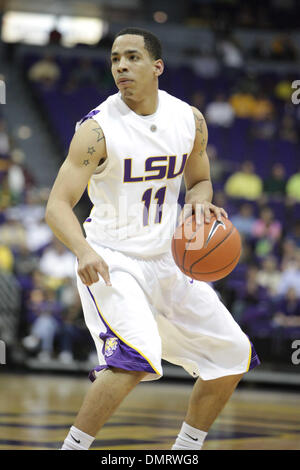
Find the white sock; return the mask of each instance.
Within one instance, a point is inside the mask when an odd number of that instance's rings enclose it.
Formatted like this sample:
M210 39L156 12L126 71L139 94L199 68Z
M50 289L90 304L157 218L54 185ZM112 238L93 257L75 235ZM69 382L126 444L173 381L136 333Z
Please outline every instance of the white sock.
M184 422L179 433L174 445L173 444L172 450L189 450L193 449L196 450L200 450L207 435L207 433L191 426Z
M65 440L61 449L62 450L88 450L92 443L95 439L94 437L89 435L78 429L74 426L72 426Z

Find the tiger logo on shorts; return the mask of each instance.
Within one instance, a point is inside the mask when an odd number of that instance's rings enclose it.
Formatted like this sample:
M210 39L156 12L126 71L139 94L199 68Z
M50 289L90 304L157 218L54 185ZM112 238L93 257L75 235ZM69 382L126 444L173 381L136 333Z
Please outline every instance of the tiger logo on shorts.
M111 337L107 339L105 343L105 348L104 355L107 357L109 357L113 355L118 346L118 338L114 337Z

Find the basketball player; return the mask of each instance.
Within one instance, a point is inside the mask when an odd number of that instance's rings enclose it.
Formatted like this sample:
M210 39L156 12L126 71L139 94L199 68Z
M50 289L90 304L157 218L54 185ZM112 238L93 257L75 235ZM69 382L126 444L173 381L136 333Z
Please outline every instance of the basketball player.
M190 281L175 264L170 251L171 237L176 225L177 203L182 176L186 186L186 202L195 209L197 204L203 204L205 218L208 222L213 212L218 217L227 217L226 211L211 204L213 194L207 153L207 127L201 112L158 88L158 79L164 68L159 40L149 32L134 28L121 31L115 38L111 53L111 70L119 92L111 96L79 122L67 156L60 169L49 198L46 211L46 220L56 236L76 255L78 287L86 323L95 342L100 364L89 374L93 383L86 396L77 417L62 446L63 450L87 450L98 432L131 390L141 381L159 379L163 373L161 363L162 358L180 366L197 379L192 392L186 416L172 449L200 449L210 427L228 400L244 373L260 363L250 342L212 288L204 282ZM88 195L94 205L89 218L84 222L85 237L73 210L88 184Z

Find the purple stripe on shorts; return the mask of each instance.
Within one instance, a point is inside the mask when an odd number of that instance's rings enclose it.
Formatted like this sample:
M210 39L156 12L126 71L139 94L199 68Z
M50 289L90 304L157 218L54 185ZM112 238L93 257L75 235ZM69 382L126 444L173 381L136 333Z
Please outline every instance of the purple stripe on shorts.
M249 339L251 346L251 356L250 365L248 370L250 370L261 364L260 360L255 350L251 341Z
M87 222L91 222L93 220L90 218L88 218L84 221Z
M80 122L80 124L82 124L87 120L91 118L100 112L100 110L94 110L90 112L85 116L84 116Z
M99 335L100 338L103 342L102 353L107 365L98 366L90 372L89 377L91 381L95 380L95 372L110 367L114 367L126 370L139 371L143 371L156 374L156 372L144 357L134 349L129 346L111 330L103 318L98 308L92 293L88 286L87 289L93 301L99 316L106 327L106 332Z

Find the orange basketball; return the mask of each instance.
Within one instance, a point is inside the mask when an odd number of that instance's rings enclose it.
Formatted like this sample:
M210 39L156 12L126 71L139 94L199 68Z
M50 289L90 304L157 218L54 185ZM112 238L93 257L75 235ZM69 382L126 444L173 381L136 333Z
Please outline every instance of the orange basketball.
M212 213L210 223L201 223L197 228L194 214L188 217L182 225L178 226L173 236L172 243L172 252L175 262L182 272L193 279L208 282L216 281L225 277L234 269L239 260L241 252L241 239L238 231L233 225L229 219L222 217L220 222Z

